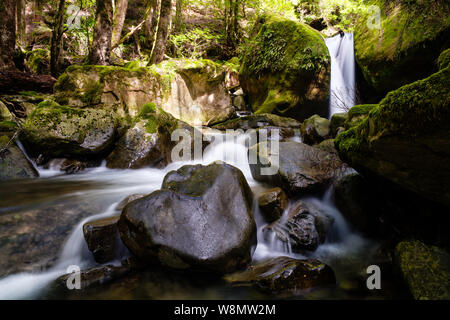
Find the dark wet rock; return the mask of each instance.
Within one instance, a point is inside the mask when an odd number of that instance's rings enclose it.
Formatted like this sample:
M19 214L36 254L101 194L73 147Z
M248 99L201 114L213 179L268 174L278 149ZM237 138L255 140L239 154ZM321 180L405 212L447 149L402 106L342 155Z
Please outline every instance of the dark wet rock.
M129 265L114 266L116 265L107 265L105 266L95 267L88 269L80 271L80 289L83 290L87 288L99 285L103 285L107 283L120 278L128 274L131 270ZM74 278L74 273L70 274L70 273L59 277L56 281L56 286L59 290L63 289L68 290L68 282L72 287L75 283Z
M65 241L79 221L95 212L98 208L95 203L91 202L87 204L52 204L40 208L17 211L10 209L0 215L0 276L22 272L37 272L50 267L55 263L61 251ZM30 186L30 190L23 186L22 192L29 192L39 186ZM57 191L54 189L49 197L54 196ZM36 193L36 197L44 196ZM59 186L60 189L65 186Z
M0 124L0 181L2 180L21 179L38 177L39 175L33 165L15 142L16 132L18 129L17 125L11 121L2 121Z
M334 140L335 139L327 139L318 144L313 147L315 147L319 149L335 155L338 157L338 153L335 147Z
M279 163L276 167L273 163L274 170L270 170L271 175L261 169L268 168L271 160L276 159L277 153L275 149L271 147L269 143L263 143L253 146L249 149L249 155L250 159L256 159L255 153L258 155L256 164L250 164L252 175L257 181L267 182L281 187L290 194L297 194L301 193L323 191L330 183L330 182L344 170L343 164L336 155L302 143L294 142L279 142Z
M377 192L375 185L360 175L355 173L343 177L334 183L334 201L337 207L351 225L358 231L368 235L379 235L382 231L382 227L380 217L384 211L380 208L384 207L382 203L384 200L380 192Z
M117 224L120 217L120 215L87 222L83 226L83 233L89 249L98 263L104 263L113 260L117 256L118 242L120 242Z
M302 290L311 288L335 285L336 279L333 270L327 265L315 259L299 260L286 257L278 257L251 266L245 271L232 274L225 277L228 282L236 286L253 286L259 289L270 293L293 294L297 293Z
M185 123L176 119L172 116L159 109L155 111L151 111L143 116L141 120L136 123L119 139L114 150L107 158L107 167L112 168L128 169L129 168L135 169L145 167L163 167L172 161L171 154L172 148L180 142L178 141L172 141L171 136L175 130L183 130L183 134L191 138L191 155L194 155L194 141L196 129ZM198 140L202 143L202 134L197 130Z
M176 269L198 269L222 272L231 272L246 265L251 260L251 248L255 243L256 227L252 212L252 193L241 171L225 163L214 163L207 166L197 165L188 165L168 173L164 179L161 189L147 196L129 203L123 210L119 223L120 236L125 245L139 258L151 262L157 262Z
M296 129L300 129L301 123L295 119L284 117L279 116L272 114L252 114L250 115L230 120L213 126L214 129L222 130L231 129L237 130L238 129L248 130L249 129L257 129L270 126L271 127L287 128Z
M288 200L286 195L281 188L273 188L263 193L258 199L258 204L262 214L266 221L270 223L280 218L288 205Z
M122 211L125 206L129 203L133 201L141 198L147 195L148 194L133 194L129 196L128 196L124 199L117 205L116 210L118 210Z
M316 249L318 245L324 242L328 232L334 222L334 218L322 212L313 206L302 201L301 200L289 209L289 211L286 217L282 217L278 220L267 226L263 230L264 237L268 240L272 237L274 232L278 240L290 246L293 252L302 252L306 250L312 251Z
M414 299L421 300L450 300L450 255L446 251L434 246L429 246L417 240L407 240L401 242L396 246L395 253L395 261L399 268L403 276Z
M88 163L77 160L73 160L68 159L64 160L61 166L61 170L66 172L68 174L72 174L77 173L82 171L87 168L87 164Z
M237 110L241 111L245 111L246 109L246 104L244 96L240 95L233 97L233 105Z
M304 121L301 126L301 134L303 142L307 144L312 145L317 144L326 139L330 138L330 121L317 115L314 115Z
M372 108L366 117L357 125L338 135L335 140L336 147L342 160L366 176L372 176L392 182L403 188L434 201L450 206L450 168L450 132L449 128L450 116L450 67L447 67L427 78L402 87L389 93L379 104Z

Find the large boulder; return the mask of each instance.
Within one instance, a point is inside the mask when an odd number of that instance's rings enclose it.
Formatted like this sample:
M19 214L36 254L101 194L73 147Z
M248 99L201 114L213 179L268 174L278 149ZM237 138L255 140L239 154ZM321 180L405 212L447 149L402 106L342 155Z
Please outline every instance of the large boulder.
M22 126L23 130L20 137L33 153L42 153L49 157L80 156L85 156L100 155L109 151L112 147L118 132L120 126L120 122L116 114L112 111L101 109L85 109L73 108L62 106L50 101L44 101L31 113Z
M357 170L367 175L377 176L395 183L432 200L450 206L450 164L448 160L450 156L450 132L449 128L450 116L450 66L429 77L398 89L390 93L357 125L338 135L334 142L341 158Z
M117 223L119 219L119 216L111 216L113 217L104 218L91 221L88 222L83 225L83 234L89 249L98 263L104 263L112 260L117 257L119 238Z
M206 60L173 59L148 67L126 67L103 66L70 66L58 80L55 86L55 93L57 101L61 104L77 107L91 106L113 108L123 115L137 116L144 105L151 102L156 104L175 117L190 124L209 125L227 120L234 112L230 96L226 87L227 77L230 71L226 66Z
M281 187L290 194L308 193L310 192L323 191L329 184L340 172L343 164L339 159L337 155L322 150L299 142L279 142L278 146L279 151L269 143L264 142L253 146L249 149L249 155L251 160L256 163L250 163L250 167L252 175L257 181L267 182ZM278 164L270 162L278 158ZM266 169L274 172L265 172L261 169Z
M325 241L328 232L334 222L334 218L319 210L315 207L302 201L300 201L289 209L287 216L281 218L269 225L263 228L263 234L266 239L267 240L271 239L274 233L277 239L289 247L294 252L302 253L306 250L310 251L314 251L319 245Z
M219 124L212 126L214 129L223 130L231 129L235 130L240 129L244 130L253 129L258 129L268 127L277 127L282 129L286 129L299 130L302 123L292 118L277 116L279 115L270 114L253 114L229 120Z
M395 249L395 261L400 270L403 277L406 282L413 297L418 300L446 300L450 299L450 256L446 251L434 246L429 246L417 240L407 240L399 243Z
M335 285L336 279L333 270L327 265L315 259L299 260L286 257L277 257L251 266L245 271L232 274L225 277L228 282L235 286L252 286L263 291L274 294L278 293L285 294L295 294L302 290L317 287L330 286Z
M249 102L254 112L259 113L274 113L295 118L302 121L315 113L327 118L328 114L330 67L330 59L328 50L320 33L305 24L277 16L270 16L266 15L259 18L253 28L252 37L244 53L239 76L242 88L248 96Z
M172 133L176 130L183 130L183 134L190 137L191 144L190 148L191 152L191 160L194 153L194 138L203 145L201 133L186 123L176 119L168 113L165 112L160 109L150 110L136 119L137 121L117 142L114 150L107 158L107 167L126 169L130 168L134 169L151 166L156 166L163 167L172 161L171 154L173 147L178 143L184 143L177 141L172 141Z
M157 262L176 269L193 269L210 270L218 272L231 272L246 265L250 261L252 248L256 239L256 227L252 211L252 193L241 171L225 163L214 163L207 166L197 165L186 165L175 171L169 172L164 179L161 189L143 198L131 202L123 209L119 224L121 238L130 251L140 258L150 262Z
M450 45L448 41L450 33L450 6L447 0L399 1L387 1L371 0L369 4L376 4L381 10L380 30L371 26L369 22L374 22L373 11L362 12L355 27L355 57L368 83L372 86L382 95L397 88L428 76L434 72L436 59L441 51Z

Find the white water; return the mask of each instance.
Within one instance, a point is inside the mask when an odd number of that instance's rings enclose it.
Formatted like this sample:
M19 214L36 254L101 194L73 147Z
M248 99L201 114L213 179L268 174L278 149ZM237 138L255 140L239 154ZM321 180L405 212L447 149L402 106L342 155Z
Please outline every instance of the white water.
M355 72L354 46L353 33L346 33L342 38L340 34L333 37L325 39L331 58L331 69L330 92L330 108L329 117L331 117L334 113L343 112L354 106L356 99Z
M86 181L95 181L98 185L97 189L82 190L66 196L84 200L97 199L102 199L105 204L103 210L79 222L66 241L55 266L47 271L39 273L23 273L8 276L0 280L0 299L31 299L41 296L50 283L63 274L67 273L67 266L76 265L83 269L97 265L88 250L83 236L82 227L84 223L94 219L106 217L121 213L116 209L117 204L127 196L136 193L150 193L155 190L160 189L163 178L169 171L178 169L181 165L197 163L208 164L217 160L224 161L240 169L246 178L255 195L256 202L257 196L267 188L254 180L251 174L248 163L246 141L249 136L245 134L237 135L232 139L222 139L224 135L215 134L216 140L206 148L201 161L178 163L173 163L162 169L149 168L134 170L119 170L107 169L104 165L81 174L71 175L61 175L56 168L44 170L40 168L40 174L50 181L68 180L74 183ZM325 262L331 259L335 259L358 250L367 243L364 239L351 232L342 216L332 203L329 191L323 199L313 198L306 199L335 218L335 223L326 242L308 257L320 258ZM301 255L292 253L289 246L280 243L274 237L271 241L265 242L261 234L261 230L265 224L255 204L255 218L258 228L258 242L254 255L254 260L260 260L265 258L286 255L297 258L305 258ZM59 176L48 177L55 174Z

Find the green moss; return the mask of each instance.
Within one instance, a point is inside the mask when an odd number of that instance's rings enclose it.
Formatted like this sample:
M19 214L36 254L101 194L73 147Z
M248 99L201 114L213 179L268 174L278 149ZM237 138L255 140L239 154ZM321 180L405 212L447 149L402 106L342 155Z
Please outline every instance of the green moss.
M267 73L273 73L284 71L298 73L298 72L314 70L329 61L328 51L319 33L308 26L297 22L276 16L265 15L259 18L255 29L260 25L262 26L254 39L249 42L243 58L241 73L250 73L256 75Z
M446 49L448 50L443 51L440 55L438 59L438 65L440 70L441 70L449 66L450 64L450 49Z
M40 102L37 107L38 108L44 108L59 107L60 105L54 101L52 100L45 100L41 102Z
M155 103L151 102L150 103L146 103L146 104L142 106L139 112L137 117L140 118L144 118L150 114L155 113L156 111L156 107Z
M31 52L28 57L27 62L28 67L35 73L38 74L42 74L47 73L49 72L49 68L50 62L49 64L50 55L49 51L44 49L36 49Z
M364 105L357 105L351 108L348 112L348 117L351 118L356 117L354 116L368 115L368 114L371 110L377 106L376 104L366 104Z
M23 96L30 97L38 97L41 95L38 92L34 91L20 91L19 94Z
M18 125L15 122L11 121L1 121L0 124L0 132L10 132L14 131L18 129Z
M377 4L381 9L381 30L368 27L367 22L372 20L370 16L374 12L366 12L361 15L355 28L355 56L367 81L380 93L385 94L389 91L427 76L434 72L433 67L438 55L448 36L450 25L450 6L448 1L442 0L434 1L430 0L414 1L372 1L366 4Z

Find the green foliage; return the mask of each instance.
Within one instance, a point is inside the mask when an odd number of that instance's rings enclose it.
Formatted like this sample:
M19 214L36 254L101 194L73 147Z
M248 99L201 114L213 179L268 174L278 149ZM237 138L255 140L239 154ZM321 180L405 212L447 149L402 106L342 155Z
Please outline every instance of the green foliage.
M221 34L214 33L210 30L206 28L195 28L195 29L182 33L170 35L169 41L174 48L175 53L176 57L197 59L205 56L208 49L212 47L217 46L219 42L223 40L223 35Z
M140 118L146 118L147 116L156 112L156 107L155 103L151 102L150 103L146 103L146 104L142 106L139 112L137 117Z

